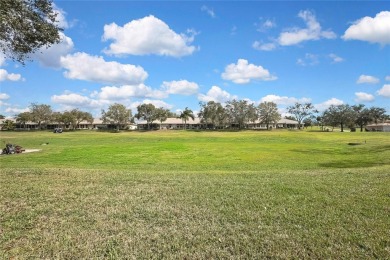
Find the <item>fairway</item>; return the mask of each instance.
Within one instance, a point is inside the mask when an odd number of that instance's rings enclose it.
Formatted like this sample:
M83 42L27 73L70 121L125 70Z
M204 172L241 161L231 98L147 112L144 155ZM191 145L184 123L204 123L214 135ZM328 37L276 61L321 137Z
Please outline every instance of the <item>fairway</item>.
M86 130L54 134L50 132L1 132L1 142L18 144L27 149L40 149L40 152L0 156L0 258L109 258L151 259L158 258L200 259L219 258L375 258L384 259L390 256L390 133L355 132L267 131L216 132L200 131L165 131L109 133Z

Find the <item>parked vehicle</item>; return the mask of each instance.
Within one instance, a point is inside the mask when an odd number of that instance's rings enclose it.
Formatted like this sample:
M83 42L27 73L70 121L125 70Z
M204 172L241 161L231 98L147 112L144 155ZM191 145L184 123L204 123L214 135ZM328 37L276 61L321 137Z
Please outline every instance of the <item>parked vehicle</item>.
M22 148L22 147L18 145L10 144L9 143L7 144L6 145L4 149L3 148L1 154L16 154L21 153L26 150Z

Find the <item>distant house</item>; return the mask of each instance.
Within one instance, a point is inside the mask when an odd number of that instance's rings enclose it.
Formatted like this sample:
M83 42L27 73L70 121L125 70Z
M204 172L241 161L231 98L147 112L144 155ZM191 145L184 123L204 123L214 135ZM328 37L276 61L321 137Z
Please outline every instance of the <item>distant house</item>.
M270 124L269 127L271 128L275 128L294 129L298 129L298 125L299 125L298 121L282 118L275 124ZM265 129L267 128L266 124L262 123L258 120L257 120L254 122L248 123L248 128L255 129ZM303 127L303 124L301 124L301 127Z
M151 125L151 129L184 129L184 120L177 118L168 118L167 120L161 123L160 121L154 121ZM285 119L281 119L275 124L270 124L269 128L277 128L294 129L298 129L298 122L293 120ZM206 127L206 125L201 122L200 118L194 118L194 120L190 118L186 123L186 129L201 129ZM251 122L246 125L248 129L267 129L266 125L257 120L256 122ZM147 121L139 121L138 124L138 129L142 129L144 130L148 129ZM212 124L207 124L207 129L208 128L212 128Z
M167 120L161 123L160 121L153 121L152 125L151 126L152 129L184 129L184 122L182 119L176 118L167 118ZM189 118L186 123L186 129L200 129L202 124L201 123L199 118L193 118L195 119ZM137 125L138 125L138 129L144 130L148 129L148 126L146 121L139 121Z
M390 121L386 121L386 122L376 124L372 124L368 125L365 127L366 131L375 131L386 132L390 132Z

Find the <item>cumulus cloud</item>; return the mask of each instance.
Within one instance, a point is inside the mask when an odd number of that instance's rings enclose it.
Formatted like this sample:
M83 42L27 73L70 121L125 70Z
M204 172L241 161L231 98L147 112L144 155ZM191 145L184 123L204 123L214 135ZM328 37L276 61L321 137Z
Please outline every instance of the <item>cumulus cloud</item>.
M306 53L304 58L300 58L297 60L297 64L303 66L313 66L319 64L319 56L314 54Z
M357 81L355 82L358 84L376 84L380 82L381 81L377 78L372 76L366 75L360 75Z
M339 63L344 61L344 59L335 54L332 53L327 56L332 60L332 63Z
M381 89L377 91L377 94L384 97L389 98L390 98L390 84L385 84Z
M53 95L50 100L54 103L62 105L68 107L76 107L76 108L80 107L93 108L97 108L101 107L104 102L97 100L92 99L88 97L73 93L65 93L67 94L57 95Z
M198 100L205 102L207 102L211 101L223 103L228 101L230 100L237 99L238 97L227 92L223 90L220 87L216 86L212 86L210 90L206 93L208 94L199 94L198 96Z
M17 114L25 112L29 112L31 110L28 108L23 108L13 107L9 107L5 109L5 112L11 114Z
M107 100L119 100L128 99L133 97L140 98L154 98L158 99L167 97L167 94L164 92L159 90L155 90L143 84L137 85L124 85L119 87L109 86L103 87L97 95L100 99Z
M298 27L288 29L283 32L279 35L278 42L281 46L286 46L295 45L300 43L304 41L314 40L318 40L322 38L328 39L332 39L336 38L336 34L330 30L323 31L320 24L316 19L315 15L310 11L306 10L307 11L299 11L298 17L302 19L306 24L306 28L296 28Z
M370 102L374 101L375 97L371 94L370 94L363 92L357 92L355 93L356 99L355 97L355 102Z
M279 34L277 38L273 40L269 43L265 43L257 41L254 42L252 46L255 50L270 51L276 49L277 46L290 46L299 44L305 41L310 41L324 39L335 39L337 36L333 31L329 30L322 30L320 23L317 20L315 16L311 11L306 10L298 12L298 17L302 19L306 23L306 27L304 28L295 27L291 28L287 28ZM272 25L272 23L268 23L266 24Z
M117 84L141 84L148 76L147 72L142 67L129 64L121 64L115 61L107 62L100 56L93 56L79 52L74 54L61 57L61 66L67 70L64 74L64 76L71 79L75 79L91 81L116 85Z
M145 104L152 104L156 107L162 107L166 109L172 109L173 107L173 105L167 103L161 100L144 99L142 102L133 102L130 107L131 107L132 110L136 110L138 105Z
M37 52L32 56L37 59L40 63L42 65L46 67L56 68L60 68L61 66L61 57L66 55L70 53L73 49L74 48L74 44L71 38L65 35L65 34L61 32L59 33L60 37L60 42L51 46L48 48L43 47Z
M347 29L342 37L345 40L355 40L366 41L372 43L378 43L382 45L390 44L390 11L383 11L379 13L373 18L366 16L356 21Z
M266 102L273 102L279 105L292 105L297 102L302 103L306 103L311 102L311 99L309 98L305 98L305 97L300 99L293 97L282 96L274 95L268 95L260 99L259 103Z
M253 80L261 80L266 81L275 80L278 78L272 75L271 75L269 71L265 69L261 66L257 66L253 64L249 64L247 60L243 59L239 59L236 64L233 63L226 66L225 70L221 75L224 80L228 80L232 81L237 84L246 84Z
M273 42L268 43L264 43L260 41L255 41L252 45L253 48L257 50L266 51L270 51L274 50L277 46L277 44Z
M21 74L9 73L7 73L9 72L3 69L0 69L0 82L8 80L11 81L19 81L24 79L22 77Z
M344 102L343 101L336 98L332 98L322 103L316 104L314 106L317 110L322 111L326 110L327 109L332 105L336 105L335 106L344 104Z
M114 23L104 26L104 34L102 38L105 41L112 40L113 42L104 52L108 54L121 55L131 54L132 55L144 55L153 54L165 56L182 57L182 56L191 55L196 49L196 47L190 45L194 39L195 31L188 31L187 34L178 34L171 29L169 27L165 22L151 15L141 19L132 21L126 24L122 27Z
M8 94L4 93L0 93L0 100L6 100L10 98L10 96Z
M276 23L273 21L269 19L263 20L265 19L261 18L260 17L261 21L260 23L255 23L255 26L257 26L257 31L262 32L268 31L270 29L276 27Z
M162 89L168 93L168 94L172 94L191 95L197 93L197 92L199 88L198 84L194 82L190 82L186 80L180 80L178 81L169 81L171 82L164 81L162 87Z
M213 9L208 7L209 6L204 5L201 7L201 11L206 12L210 17L214 18L216 17L215 13Z

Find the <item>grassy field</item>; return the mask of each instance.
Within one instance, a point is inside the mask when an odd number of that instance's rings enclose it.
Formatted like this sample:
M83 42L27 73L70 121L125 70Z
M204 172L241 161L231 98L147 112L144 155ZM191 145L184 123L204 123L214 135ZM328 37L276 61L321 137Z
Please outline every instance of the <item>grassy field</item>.
M56 134L49 132L0 132L1 141L18 144L28 149L41 149L41 152L5 156L0 156L0 259L17 258L64 258L151 259L257 258L371 258L388 259L390 255L390 133L355 133L288 131L196 132L182 131L134 132L112 133L79 131Z

